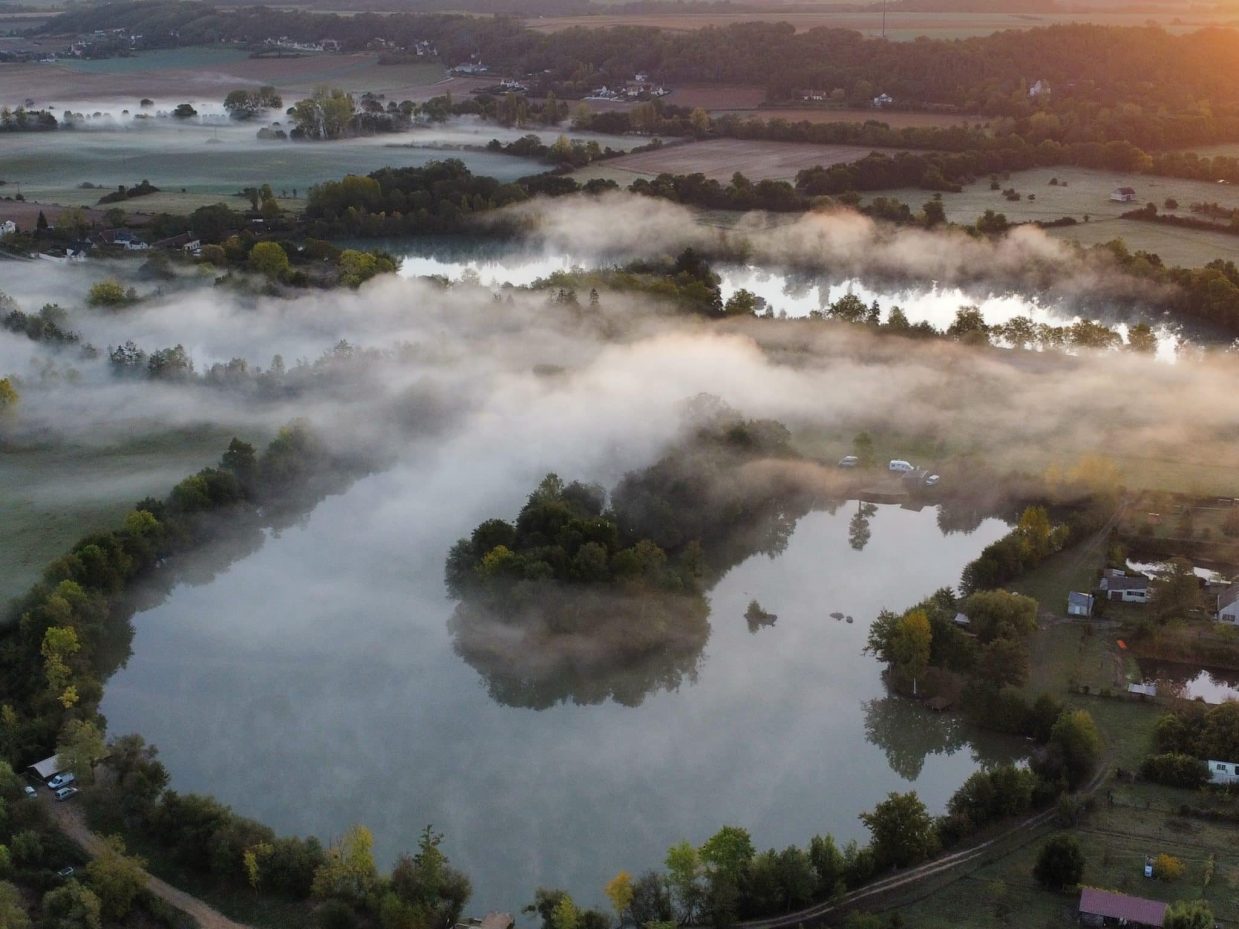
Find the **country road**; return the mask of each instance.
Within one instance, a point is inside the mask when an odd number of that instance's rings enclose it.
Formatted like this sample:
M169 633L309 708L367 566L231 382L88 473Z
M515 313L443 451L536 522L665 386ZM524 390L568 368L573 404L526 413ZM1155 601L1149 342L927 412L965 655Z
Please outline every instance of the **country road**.
M148 873L147 887L153 894L194 919L201 929L252 929L247 925L236 922L226 917L202 901L172 886ZM81 809L74 801L56 802L48 794L40 790L40 801L47 805L58 827L91 857L97 856L103 848L103 839L89 830L85 823Z

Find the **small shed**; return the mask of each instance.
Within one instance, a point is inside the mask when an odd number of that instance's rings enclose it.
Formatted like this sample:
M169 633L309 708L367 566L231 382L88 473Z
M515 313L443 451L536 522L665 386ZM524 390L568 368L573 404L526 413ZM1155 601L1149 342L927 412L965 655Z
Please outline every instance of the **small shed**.
M1110 200L1116 202L1134 202L1138 198L1134 188L1124 186L1115 188L1110 195Z
M962 612L957 612L953 620L955 625L964 629L970 628L971 622L969 618Z
M1144 682L1142 683L1131 683L1128 687L1128 693L1133 696L1142 697L1155 697L1157 693L1157 687L1155 683L1151 682Z
M1068 596L1067 610L1068 616L1077 616L1088 617L1092 615L1094 597L1090 594L1078 592L1070 592Z
M1160 929L1164 925L1167 903L1094 888L1085 887L1080 891L1079 914L1081 924L1087 926L1121 925L1133 929Z
M64 769L60 762L58 756L54 755L32 765L27 769L27 773L36 778L43 781L47 781L61 773Z

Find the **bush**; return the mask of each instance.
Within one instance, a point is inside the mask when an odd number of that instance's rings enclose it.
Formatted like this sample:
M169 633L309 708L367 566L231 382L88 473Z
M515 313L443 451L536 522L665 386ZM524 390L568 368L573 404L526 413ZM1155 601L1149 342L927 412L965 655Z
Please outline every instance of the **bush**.
M1206 783L1209 777L1206 763L1190 755L1176 752L1148 756L1141 765L1140 773L1145 779L1168 786L1195 789Z
M1083 875L1085 859L1077 841L1074 837L1066 834L1061 834L1053 837L1043 845L1032 874L1040 884L1048 889L1059 890L1079 883Z
M1171 882L1179 879L1186 871L1186 865L1178 858L1162 852L1154 858L1153 865L1154 875L1160 880Z

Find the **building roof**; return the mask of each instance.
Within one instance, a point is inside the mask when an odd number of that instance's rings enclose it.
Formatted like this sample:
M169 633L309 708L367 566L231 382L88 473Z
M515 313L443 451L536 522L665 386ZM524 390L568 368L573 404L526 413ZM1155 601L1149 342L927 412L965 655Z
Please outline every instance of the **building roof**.
M1146 682L1142 683L1130 683L1127 691L1132 694L1138 694L1152 697L1157 695L1157 688L1155 683L1151 682Z
M40 779L47 780L59 773L63 770L58 758L58 756L54 755L30 766L30 767Z
M1120 576L1110 576L1107 580L1107 589L1111 591L1136 590L1147 590L1150 583L1148 578L1141 576L1130 576L1122 575Z
M1077 607L1087 609L1091 607L1092 597L1090 594L1082 593L1073 591L1068 593L1068 607Z
M1079 909L1081 913L1101 916L1154 927L1163 927L1167 903L1086 887L1081 890Z
M1119 187L1115 189L1117 193L1134 195L1136 192L1134 188L1130 187Z
M1232 585L1218 595L1218 606L1219 610L1239 601L1239 582Z

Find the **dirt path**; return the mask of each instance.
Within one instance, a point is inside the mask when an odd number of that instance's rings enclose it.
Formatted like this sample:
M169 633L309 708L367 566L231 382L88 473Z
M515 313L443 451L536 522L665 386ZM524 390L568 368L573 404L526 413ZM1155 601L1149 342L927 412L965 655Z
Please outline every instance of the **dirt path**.
M251 929L251 927L229 919L202 901L172 886L148 873L148 889L157 896L194 919L202 929ZM103 848L103 839L87 828L80 808L72 801L58 803L52 800L48 794L41 792L41 799L49 808L54 820L62 831L80 846L91 857L98 855Z

